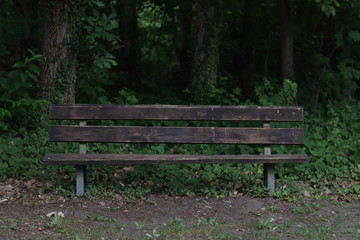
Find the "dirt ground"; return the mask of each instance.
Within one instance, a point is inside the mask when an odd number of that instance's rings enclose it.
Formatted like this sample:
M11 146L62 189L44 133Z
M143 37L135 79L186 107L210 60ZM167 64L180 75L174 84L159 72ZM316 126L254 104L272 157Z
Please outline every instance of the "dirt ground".
M58 194L40 194L39 190L44 186L33 180L25 182L12 179L0 183L0 239L360 239L360 201L344 202L318 201L310 200L290 202L281 199L269 198L256 198L248 196L220 198L192 197L175 197L151 195L144 199L127 202L119 195L115 194L110 197L68 197Z

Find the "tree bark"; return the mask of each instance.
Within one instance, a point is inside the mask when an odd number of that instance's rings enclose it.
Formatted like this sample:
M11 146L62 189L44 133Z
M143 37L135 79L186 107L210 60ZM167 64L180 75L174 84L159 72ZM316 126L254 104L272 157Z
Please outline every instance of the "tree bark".
M179 60L181 70L185 78L189 83L189 79L191 70L191 58L190 54L191 50L192 25L193 21L192 2L193 1L185 0L180 1L179 19L180 27L180 31L178 31L178 39L177 43L176 50Z
M200 85L212 84L216 83L218 71L219 52L218 51L218 35L219 29L218 25L219 3L217 0L199 0L197 6L196 14L195 39L195 43L193 61L192 80L192 84L195 89Z
M280 14L279 20L280 18L281 44L281 75L282 79L288 79L293 80L295 77L293 53L293 0L278 0L278 6Z
M141 60L141 54L140 47L138 26L136 9L137 1L135 0L119 0L117 9L120 19L120 23L119 34L123 44L120 54L120 71L130 82L130 87L135 88L140 85L141 75L141 68L140 64Z
M244 8L243 23L241 35L241 46L244 50L244 55L243 60L241 65L236 66L236 68L242 70L242 76L241 87L242 91L248 93L254 89L253 85L255 64L254 54L253 41L253 33L252 29L254 28L253 23L254 6L257 0L244 0Z
M42 45L43 63L41 68L40 81L40 90L38 94L38 98L48 100L53 103L59 103L63 104L68 103L75 103L75 84L76 78L77 56L76 50L77 48L76 33L75 28L72 22L74 16L72 16L73 11L76 6L72 5L70 0L59 0L49 1L43 0L43 12L45 19L43 29L43 40Z

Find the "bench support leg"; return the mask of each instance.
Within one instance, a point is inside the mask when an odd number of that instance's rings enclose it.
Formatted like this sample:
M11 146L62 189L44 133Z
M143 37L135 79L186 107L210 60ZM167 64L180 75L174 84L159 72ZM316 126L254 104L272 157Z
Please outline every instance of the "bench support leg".
M275 164L269 163L265 163L264 166L264 179L265 185L268 189L269 187L270 192L273 193L275 192ZM269 146L265 146L264 149L264 155L271 155L271 147ZM269 129L270 127L270 123L264 123L263 126L264 128Z
M86 166L84 165L79 165L81 166L76 166L76 195L83 195L85 191L86 173Z
M86 177L86 166L84 165L77 165L76 168L76 195L83 195L85 191ZM79 153L82 154L86 154L87 148L86 149L86 144L79 144ZM84 121L80 121L80 126L86 126L88 122Z
M265 186L270 189L270 192L273 193L275 192L275 164L264 164L264 174Z

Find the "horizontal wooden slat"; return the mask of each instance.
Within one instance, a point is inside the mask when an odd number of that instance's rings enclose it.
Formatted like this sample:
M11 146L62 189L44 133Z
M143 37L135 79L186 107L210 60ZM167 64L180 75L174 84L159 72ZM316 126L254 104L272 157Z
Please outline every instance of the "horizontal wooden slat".
M91 105L75 104L73 105L51 105L49 119L56 119L91 120L203 120L226 121L303 121L303 107L275 107L253 106L195 106L173 105Z
M258 128L223 128L205 127L201 128L197 127L157 127L103 126L52 126L50 129L50 141L59 142L121 142L156 143L201 143L234 144L303 144L303 140L304 136L303 129L291 128L276 128L272 129Z
M309 160L307 155L268 155L270 156L262 155L175 155L139 154L48 154L44 157L43 161L45 165L105 165L128 164L188 164L211 163L299 163L306 162Z

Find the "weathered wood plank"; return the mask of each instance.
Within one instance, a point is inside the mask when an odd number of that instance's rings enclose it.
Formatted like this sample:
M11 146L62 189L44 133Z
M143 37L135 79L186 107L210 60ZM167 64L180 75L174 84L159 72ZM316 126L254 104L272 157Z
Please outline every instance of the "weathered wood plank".
M197 127L166 127L114 126L88 126L84 127L76 126L50 126L50 141L57 142L112 142L116 143L121 142L152 143L205 143L228 144L303 144L304 133L303 129L293 128L278 128L274 129L256 128L225 128L205 127L201 128Z
M76 104L72 105L51 105L49 118L52 119L96 120L182 120L195 120L199 121L203 120L226 121L303 121L303 108L296 106L285 107L281 106L277 107L251 106L195 106L173 105L97 105Z
M157 154L85 154L48 154L44 157L43 161L45 165L99 165L134 164L188 164L211 163L301 163L306 162L309 160L307 155L272 155L268 156L264 155L181 155L169 154L171 155Z

